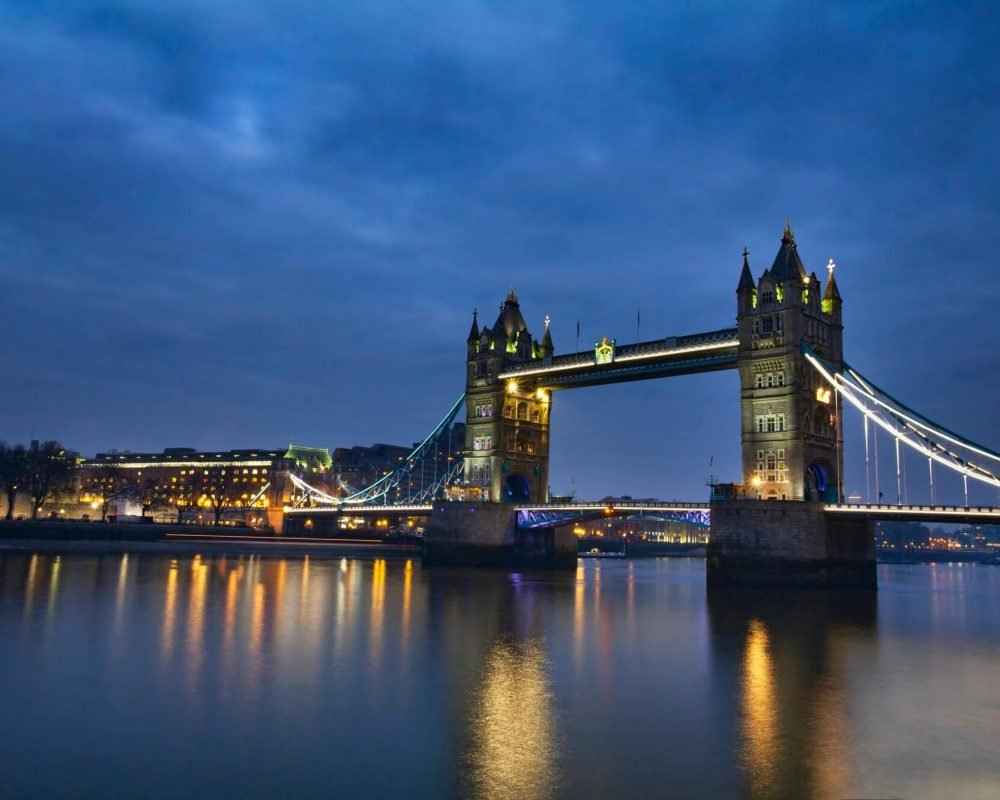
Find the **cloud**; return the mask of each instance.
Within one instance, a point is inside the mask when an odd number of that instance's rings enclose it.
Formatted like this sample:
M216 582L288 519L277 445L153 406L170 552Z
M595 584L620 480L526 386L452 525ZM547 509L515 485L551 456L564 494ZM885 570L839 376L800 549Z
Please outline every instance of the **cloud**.
M465 338L472 306L489 311L515 283L532 329L549 313L558 351L573 349L578 318L584 345L598 335L634 336L635 308L641 306L644 338L730 325L742 247L749 244L756 273L770 264L785 216L791 214L806 265L818 272L834 256L845 301L847 356L912 404L963 417L971 433L991 444L997 372L987 369L998 301L990 237L998 204L996 18L985 5L801 4L634 4L587 8L565 3L234 4L81 2L6 4L0 14L0 276L18 333L0 341L0 356L14 374L0 436L57 435L88 453L109 447L155 448L197 440L210 447L281 443L290 437L327 445L418 439L461 389ZM637 386L566 403L618 415L631 396L639 409L677 392L693 402L666 415L632 415L600 460L623 465L650 435L666 443L690 426L704 430L703 450L734 474L740 467L729 421L738 415L735 383L719 380ZM637 494L701 495L700 454L681 453L631 474ZM556 405L556 463L589 429L562 427ZM580 468L580 493L602 493L599 470Z

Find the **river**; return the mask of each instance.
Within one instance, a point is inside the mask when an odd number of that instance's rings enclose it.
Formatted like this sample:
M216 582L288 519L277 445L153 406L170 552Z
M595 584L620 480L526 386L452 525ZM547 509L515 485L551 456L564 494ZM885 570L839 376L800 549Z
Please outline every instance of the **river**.
M315 797L628 798L672 797L835 798L845 797L1000 798L1000 568L968 564L880 565L878 593L742 592L706 595L704 562L698 559L582 560L575 574L422 568L418 560L12 553L0 551L0 772L3 797Z

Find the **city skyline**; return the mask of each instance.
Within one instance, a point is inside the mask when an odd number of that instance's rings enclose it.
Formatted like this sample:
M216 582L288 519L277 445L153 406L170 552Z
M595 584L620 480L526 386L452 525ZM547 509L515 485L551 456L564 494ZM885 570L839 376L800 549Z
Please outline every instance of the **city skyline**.
M990 272L997 207L996 57L989 45L997 24L986 8L927 5L913 11L815 9L805 15L782 3L760 11L606 10L582 14L550 4L510 9L412 7L411 12L315 7L299 21L257 3L237 11L183 5L66 3L47 10L16 2L0 11L0 96L9 112L0 123L0 257L12 332L0 345L9 370L0 440L56 439L88 455L111 448L151 451L178 445L205 449L298 443L330 446L420 440L463 389L465 341L474 306L488 324L512 284L536 338L550 316L556 355L584 349L605 335L628 343L733 325L743 246L756 278L772 263L788 215L807 269L822 275L833 257L844 302L846 359L929 417L995 448L994 398L1000 383L1000 358L991 350L1000 291ZM712 374L556 394L553 405L551 487L555 493L702 498L707 473L739 479L739 384L734 374ZM856 490L860 421L848 414L847 491Z

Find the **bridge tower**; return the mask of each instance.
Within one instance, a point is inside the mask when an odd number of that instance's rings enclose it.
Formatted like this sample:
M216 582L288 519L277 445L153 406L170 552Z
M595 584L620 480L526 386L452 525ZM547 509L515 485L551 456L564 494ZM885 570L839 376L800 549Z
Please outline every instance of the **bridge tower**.
M503 382L498 377L507 367L532 361L543 363L552 357L553 347L547 318L542 342L533 339L520 311L518 299L512 288L501 305L498 318L492 327L479 328L478 316L475 311L467 342L467 368L466 401L467 417L464 483L466 499L499 502L546 502L548 498L548 467L551 394L528 382Z
M749 264L749 253L745 249L742 273L737 290L739 353L741 392L743 481L758 499L838 501L842 496L842 437L838 399L803 356L800 343L804 341L838 371L842 365L842 301L833 275L834 265L831 259L825 292L815 273L807 274L788 221L774 263L755 283Z

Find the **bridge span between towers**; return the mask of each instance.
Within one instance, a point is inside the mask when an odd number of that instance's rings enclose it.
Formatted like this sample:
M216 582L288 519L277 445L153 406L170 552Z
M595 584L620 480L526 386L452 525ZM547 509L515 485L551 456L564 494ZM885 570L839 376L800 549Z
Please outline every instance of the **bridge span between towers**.
M427 513L424 558L449 563L481 563L496 560L569 566L576 561L571 521L591 516L656 514L712 527L707 551L709 583L776 579L870 588L875 587L874 521L913 520L980 524L1000 524L997 508L974 506L969 491L1000 490L1000 453L936 423L900 401L846 362L843 343L843 302L830 258L825 281L805 267L788 221L772 264L755 277L746 248L735 292L735 326L626 344L604 335L585 350L556 356L549 316L540 339L533 338L512 287L491 324L474 310L465 348L465 390L431 434L368 487L342 491L303 474L292 477L297 490L285 518L306 521L339 514ZM554 396L564 390L725 370L735 371L740 425L740 467L731 484L716 484L711 503L551 504L549 472ZM845 503L843 410L859 411L864 433L864 498L873 505ZM918 455L928 482L930 505L908 505L906 453ZM464 447L454 447L451 432L461 408L465 411ZM894 480L886 481L880 466L880 435L883 465L894 456ZM965 499L962 505L944 505L958 490ZM895 504L883 503L884 490L894 491Z

